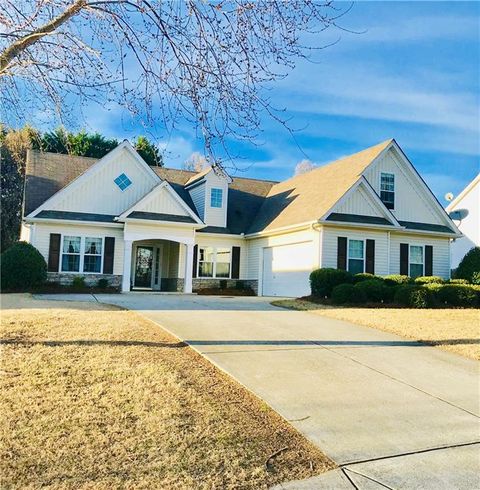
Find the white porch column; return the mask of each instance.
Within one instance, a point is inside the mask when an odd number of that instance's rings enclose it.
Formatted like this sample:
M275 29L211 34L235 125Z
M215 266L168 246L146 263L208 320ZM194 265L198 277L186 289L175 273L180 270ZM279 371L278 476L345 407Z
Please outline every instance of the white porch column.
M123 271L122 288L122 292L129 292L130 290L131 271L132 249L132 240L124 241L124 258Z
M186 244L185 247L186 254L185 259L185 263L184 286L184 293L192 293L192 281L193 259L193 254L194 244Z

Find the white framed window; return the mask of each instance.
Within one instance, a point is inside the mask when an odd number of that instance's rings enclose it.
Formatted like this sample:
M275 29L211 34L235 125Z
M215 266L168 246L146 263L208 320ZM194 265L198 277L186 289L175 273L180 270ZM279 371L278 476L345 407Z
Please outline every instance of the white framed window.
M210 206L216 208L220 208L222 207L223 195L223 190L219 188L212 188L210 194Z
M89 273L100 273L102 266L102 260L103 242L102 238L92 237L86 237L84 243L83 271Z
M61 248L62 252L61 263L61 272L80 272L88 274L102 273L102 269L104 248L104 239L101 237L89 237L62 235L62 241Z
M424 247L416 245L410 245L409 250L409 275L413 278L425 275L424 274Z
M197 276L200 278L230 278L231 270L231 257L232 253L231 248L225 247L220 247L216 248L212 247L200 247L198 253L198 272Z
M380 197L385 206L389 209L394 209L395 201L395 175L391 173L386 173L382 172L380 178Z
M63 236L62 251L61 268L62 272L80 272L81 246L81 237L77 236Z
M353 274L363 273L365 269L365 244L364 240L358 240L348 239L347 262L347 270Z
M114 179L115 184L119 187L121 191L123 191L129 187L132 183L132 182L124 172Z

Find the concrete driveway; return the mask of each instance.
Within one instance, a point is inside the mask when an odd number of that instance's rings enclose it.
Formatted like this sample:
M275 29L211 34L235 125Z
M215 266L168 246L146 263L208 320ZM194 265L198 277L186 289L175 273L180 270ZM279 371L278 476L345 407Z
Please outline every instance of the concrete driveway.
M268 298L235 298L132 293L120 295L96 295L98 301L119 305L139 312L189 344L264 400L341 466L341 470L305 482L286 485L280 488L315 488L468 489L480 488L480 408L478 363L455 355L383 332L305 312L290 311L270 306Z

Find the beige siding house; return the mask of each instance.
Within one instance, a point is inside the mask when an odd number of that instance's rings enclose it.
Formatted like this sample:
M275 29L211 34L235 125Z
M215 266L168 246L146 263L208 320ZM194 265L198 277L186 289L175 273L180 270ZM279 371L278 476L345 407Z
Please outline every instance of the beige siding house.
M182 291L187 293L205 287L250 286L260 295L283 296L301 296L309 293L309 273L317 267L329 267L380 274L436 275L450 277L450 242L462 235L394 140L389 140L358 153L282 182L231 177L221 170L209 168L199 173L174 169L149 167L126 140L100 160L30 151L27 160L22 238L39 249L48 263L48 279L66 283L81 274L89 284L103 278L125 291L133 290Z

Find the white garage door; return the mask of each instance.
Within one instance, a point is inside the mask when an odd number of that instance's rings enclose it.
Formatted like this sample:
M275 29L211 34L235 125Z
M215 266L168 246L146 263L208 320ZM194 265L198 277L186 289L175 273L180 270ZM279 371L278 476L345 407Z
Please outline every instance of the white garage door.
M265 296L274 296L297 297L310 295L309 277L313 264L313 242L301 242L303 243L264 248L263 257L263 283L262 294Z

